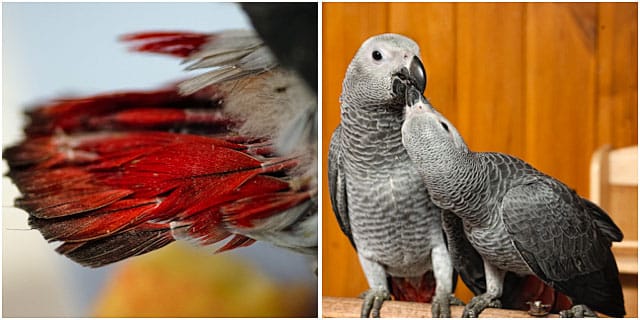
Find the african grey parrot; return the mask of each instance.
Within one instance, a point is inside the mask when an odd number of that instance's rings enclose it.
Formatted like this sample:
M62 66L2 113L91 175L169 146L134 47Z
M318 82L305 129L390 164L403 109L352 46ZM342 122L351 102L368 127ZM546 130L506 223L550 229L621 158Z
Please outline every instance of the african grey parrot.
M396 299L427 302L433 298L432 316L450 316L450 303L456 302L452 295L453 270L447 250L441 225L440 210L429 199L425 186L401 143L401 129L404 106L404 89L410 84L424 91L426 84L425 72L419 56L419 48L413 40L397 34L383 34L369 38L363 43L347 69L341 97L341 124L334 130L329 149L329 184L332 206L342 230L355 248L370 288L365 292L361 315L378 317L383 302L393 293Z
M522 275L534 275L572 299L574 307L560 312L564 316L596 316L591 309L619 318L625 314L623 299L617 266L610 248L612 241L621 241L622 233L606 213L594 204L582 198L561 182L538 171L520 159L499 153L478 153L470 151L460 135L450 122L434 110L417 89L406 89L406 118L402 128L402 142L423 179L434 203L456 215L443 218L450 246L460 245L460 234L451 234L455 223L461 223L464 230L464 237L481 256L484 264L487 291L473 298L464 309L463 317L475 317L488 306L498 306L503 292L503 280L507 271Z

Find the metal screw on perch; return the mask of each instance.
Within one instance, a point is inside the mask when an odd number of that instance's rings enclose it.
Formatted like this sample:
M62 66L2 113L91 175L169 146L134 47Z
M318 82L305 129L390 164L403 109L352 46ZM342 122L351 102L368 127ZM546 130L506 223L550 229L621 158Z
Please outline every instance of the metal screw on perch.
M547 304L543 304L541 300L537 300L533 302L527 302L527 304L531 307L528 311L529 314L533 316L540 317L547 316L545 315L549 314L549 309L551 305Z

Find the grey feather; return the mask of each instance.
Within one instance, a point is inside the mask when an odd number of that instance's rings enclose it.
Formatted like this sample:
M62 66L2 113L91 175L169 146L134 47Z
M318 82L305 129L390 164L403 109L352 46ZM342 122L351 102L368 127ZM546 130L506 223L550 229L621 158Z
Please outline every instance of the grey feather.
M470 151L453 125L423 99L415 105L407 107L407 115L402 130L404 145L423 178L434 202L439 206L450 210L462 220L466 237L485 262L498 270L514 272L521 275L534 274L551 286L570 296L575 304L584 304L608 315L619 316L624 315L624 308L616 264L612 257L610 248L612 240L620 240L622 236L618 228L604 212L559 181L538 171L520 159L499 153L476 153ZM585 294L585 292L598 292L598 294Z
M184 81L179 85L182 94L191 94L210 85L235 80L248 75L259 74L277 67L278 62L269 49L253 31L245 30L232 30L218 33L205 47L185 59L184 63L192 62L186 69L191 70L206 68L214 68L214 69L194 78Z
M355 248L355 244L351 235L351 230L348 212L347 202L346 184L342 162L341 148L340 144L341 138L341 128L339 125L332 135L328 157L329 169L328 178L331 204L340 227L342 231L349 239L353 247Z

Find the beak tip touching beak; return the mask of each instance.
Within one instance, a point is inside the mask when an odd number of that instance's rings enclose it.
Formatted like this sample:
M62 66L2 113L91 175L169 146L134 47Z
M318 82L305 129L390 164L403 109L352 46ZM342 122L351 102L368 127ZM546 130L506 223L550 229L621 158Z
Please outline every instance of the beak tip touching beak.
M393 85L393 90L394 94L404 96L409 86L410 87L417 89L422 95L426 88L426 82L427 82L425 69L420 59L416 56L414 56L411 61L408 67L406 66L402 67L394 76Z
M408 86L406 92L405 100L407 106L413 106L421 102L422 100L422 93L418 90L420 89L413 86Z

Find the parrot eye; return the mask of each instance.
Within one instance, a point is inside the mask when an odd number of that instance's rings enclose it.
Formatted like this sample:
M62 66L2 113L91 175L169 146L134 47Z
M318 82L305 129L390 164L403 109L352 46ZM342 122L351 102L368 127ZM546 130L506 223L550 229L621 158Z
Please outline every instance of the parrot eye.
M441 122L442 127L448 132L449 132L449 129L447 124L443 122Z
M378 61L382 59L382 54L377 50L376 50L372 52L372 56L374 60Z

